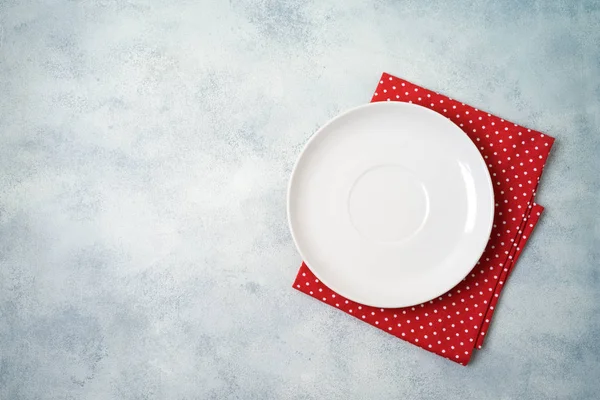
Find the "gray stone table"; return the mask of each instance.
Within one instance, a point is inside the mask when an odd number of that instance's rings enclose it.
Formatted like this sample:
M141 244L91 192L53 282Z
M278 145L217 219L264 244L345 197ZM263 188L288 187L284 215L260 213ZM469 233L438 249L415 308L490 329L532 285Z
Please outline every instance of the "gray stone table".
M311 0L0 0L0 399L554 399L599 399L600 379L600 1L502 0L473 1ZM487 342L468 367L462 367L359 322L290 288L300 261L287 229L284 195L290 170L304 142L319 126L342 110L368 102L383 70L557 137L537 200L547 209L503 294Z

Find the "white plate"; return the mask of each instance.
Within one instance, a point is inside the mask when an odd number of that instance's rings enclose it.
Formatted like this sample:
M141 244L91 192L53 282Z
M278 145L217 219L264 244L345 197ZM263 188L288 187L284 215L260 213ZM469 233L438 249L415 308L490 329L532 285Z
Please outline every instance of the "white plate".
M293 170L288 190L288 217L292 236L303 259L311 270L322 282L341 295L362 304L390 308L416 305L440 296L460 282L474 266L484 250L492 228L494 209L493 187L485 162L473 143L462 130L442 115L418 105L398 102L378 102L355 108L333 119L313 135L304 148Z

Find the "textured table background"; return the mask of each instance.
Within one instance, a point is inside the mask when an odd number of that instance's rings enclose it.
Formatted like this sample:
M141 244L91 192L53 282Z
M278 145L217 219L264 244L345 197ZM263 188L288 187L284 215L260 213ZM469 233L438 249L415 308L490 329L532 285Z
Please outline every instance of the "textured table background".
M600 1L337 1L229 0L200 1L104 0L64 1L0 0L0 399L383 399L387 398L500 399L596 399L600 390ZM504 292L487 342L468 367L462 367L389 336L292 290L291 284L300 261L288 233L285 212L285 190L290 169L304 142L317 127L342 110L367 102L383 70L557 137L538 200L548 209Z

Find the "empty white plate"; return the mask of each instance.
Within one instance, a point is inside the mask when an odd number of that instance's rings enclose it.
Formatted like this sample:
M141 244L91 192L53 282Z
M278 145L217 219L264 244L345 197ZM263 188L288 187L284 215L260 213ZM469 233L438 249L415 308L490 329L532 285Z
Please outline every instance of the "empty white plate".
M398 102L378 102L355 108L333 119L312 136L299 157L292 173L288 191L288 217L292 236L303 259L314 274L329 287L344 297L366 305L395 308L419 304L441 295L459 283L475 265L484 250L492 228L494 209L493 187L485 162L476 147L462 130L442 115L421 106Z

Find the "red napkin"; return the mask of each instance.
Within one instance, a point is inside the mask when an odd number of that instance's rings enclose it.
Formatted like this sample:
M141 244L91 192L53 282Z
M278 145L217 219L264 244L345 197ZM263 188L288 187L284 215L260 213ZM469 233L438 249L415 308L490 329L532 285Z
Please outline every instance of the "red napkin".
M384 72L371 101L402 101L422 105L447 117L461 128L478 147L487 164L495 188L495 218L490 240L481 258L467 277L455 287L437 299L412 307L392 309L375 308L356 303L337 294L318 280L304 263L300 268L293 287L319 300L337 308L363 321L422 348L464 365L468 363L475 348L481 347L501 291L515 263L537 222L543 207L534 203L535 192L554 139L542 133L526 128L391 75Z

